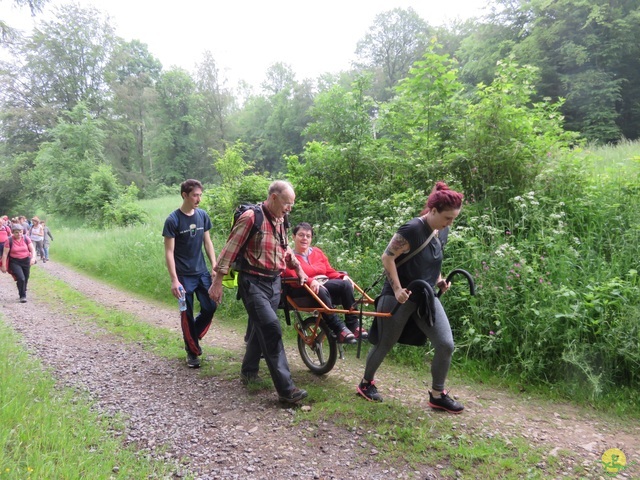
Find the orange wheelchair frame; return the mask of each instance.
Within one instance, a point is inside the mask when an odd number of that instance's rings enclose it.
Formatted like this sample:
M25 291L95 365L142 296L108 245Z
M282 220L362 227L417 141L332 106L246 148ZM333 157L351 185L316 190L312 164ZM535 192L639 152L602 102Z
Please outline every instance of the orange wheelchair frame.
M288 293L288 289L299 281L296 277L282 278L283 285L281 306L284 310L287 324L291 326L291 312L294 312L294 326L298 334L298 349L304 363L313 373L320 375L328 373L335 365L338 355L338 349L343 346L338 344L336 338L325 322L322 317L322 313L339 314L351 314L358 315L361 325L363 316L382 318L389 318L393 316L399 305L392 311L387 313L363 310L365 306L372 306L376 302L360 286L353 282L355 292L360 293L361 297L357 299L355 304L360 306L360 310L337 309L327 305L305 284L304 287L312 300L316 302L318 306L306 307L298 304ZM446 279L448 284L456 274L466 278L470 291L470 295L475 295L475 286L472 276L466 271L462 269L455 269L450 272ZM440 297L442 290L435 294L430 286L423 280L415 280L408 285L409 290L414 284L423 286L430 291L431 296ZM361 339L358 339L358 357L360 353ZM309 317L303 318L301 313L311 313ZM374 287L382 277L381 277L370 288Z
M363 307L374 305L374 300L358 285L354 282L354 293L360 293L360 298L355 301L361 308L357 310L341 309L326 305L313 291L307 284L303 286L308 294L310 299L316 302L317 306L308 307L301 305L288 294L288 290L299 281L296 277L283 278L283 290L281 307L284 311L287 325L291 325L291 311L294 315L293 325L298 334L298 349L303 361L312 373L319 375L327 374L334 367L338 357L338 351L343 346L338 344L335 336L323 319L322 314L336 314L340 315L349 314L358 315L361 323L363 317L391 317L392 313L381 313L364 309ZM303 313L312 314L304 319ZM358 355L360 350L360 344L358 344Z

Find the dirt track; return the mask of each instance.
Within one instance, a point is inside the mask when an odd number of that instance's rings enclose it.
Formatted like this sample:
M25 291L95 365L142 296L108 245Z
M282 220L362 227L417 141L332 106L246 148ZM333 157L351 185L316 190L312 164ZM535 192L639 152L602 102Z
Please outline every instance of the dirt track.
M140 449L174 465L178 475L190 474L202 479L266 479L283 478L335 479L442 478L438 465L424 465L410 469L404 465L391 466L379 461L374 449L366 440L366 432L338 427L328 420L319 424L293 423L296 411L278 406L273 390L263 390L250 395L239 381L204 377L180 363L156 358L135 344L127 344L107 333L92 328L65 309L49 306L38 300L36 293L30 292L28 304L18 304L16 287L8 275L0 275L0 295L5 321L22 334L27 347L51 368L61 383L88 392L107 416L122 413L128 417L126 440L137 444ZM464 414L450 417L455 429L470 429L488 436L501 436L510 441L520 436L553 456L562 451L573 453L570 461L564 456L559 471L552 471L547 458L537 468L555 478L574 478L573 467L582 464L588 473L578 478L605 478L600 461L603 452L611 448L621 448L630 463L640 460L640 425L636 422L611 425L595 414L583 412L569 405L541 404L503 392L455 385L454 389L466 406ZM141 320L172 330L179 336L176 310L135 298L54 262L36 265L101 305L131 313ZM397 401L424 410L427 417L438 421L440 413L429 410L424 397L425 386L414 379L398 376L399 370L382 368L377 382L386 402ZM214 324L203 344L231 351L240 359L242 354L242 332L233 331L215 319ZM339 379L346 389L354 388L362 372L362 361L349 352L347 360L339 362L330 375ZM288 351L294 378L309 378L296 350ZM640 478L639 465L630 465L618 478ZM313 408L313 399L308 399L306 408Z

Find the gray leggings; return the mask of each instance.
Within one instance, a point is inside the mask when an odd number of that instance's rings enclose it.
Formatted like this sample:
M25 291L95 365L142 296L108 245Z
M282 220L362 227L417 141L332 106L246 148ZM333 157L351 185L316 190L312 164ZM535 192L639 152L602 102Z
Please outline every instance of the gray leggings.
M446 377L448 373L454 348L453 337L448 319L440 301L436 297L435 302L436 318L432 327L414 315L414 320L419 328L425 333L435 351L431 366L432 380L432 389L440 391L444 390ZM364 379L370 381L374 379L375 374L385 357L397 342L407 322L417 310L418 304L407 300L391 318L377 318L379 337L378 344L373 346L369 351L365 365ZM386 295L379 298L377 312L391 312L398 302L393 295Z

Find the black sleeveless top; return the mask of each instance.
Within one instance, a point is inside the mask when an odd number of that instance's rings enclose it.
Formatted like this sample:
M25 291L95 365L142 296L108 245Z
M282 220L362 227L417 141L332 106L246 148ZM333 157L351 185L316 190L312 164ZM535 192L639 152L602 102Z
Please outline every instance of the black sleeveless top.
M398 267L398 276L403 289L413 280L417 279L424 280L434 288L440 274L443 258L443 251L448 238L449 229L448 227L439 231L430 241L428 245L404 264ZM400 255L396 260L396 264L420 247L432 233L431 227L418 216L403 225L398 229L397 233L410 243L410 251L406 254ZM381 295L394 295L393 291L387 278L382 290Z

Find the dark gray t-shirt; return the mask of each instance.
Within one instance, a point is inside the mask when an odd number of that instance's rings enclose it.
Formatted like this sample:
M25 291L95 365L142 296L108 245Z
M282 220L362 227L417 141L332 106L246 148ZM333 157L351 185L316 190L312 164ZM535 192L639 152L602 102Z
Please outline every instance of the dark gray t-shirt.
M203 252L204 232L209 231L212 226L210 218L204 210L196 209L194 215L190 216L185 215L179 208L167 216L162 233L163 237L175 238L174 255L177 276L199 275L208 271Z
M443 258L443 250L448 238L449 227L439 231L437 235L432 238L428 245L404 264L397 269L400 282L404 289L411 281L417 279L424 280L434 288L441 270ZM396 264L417 249L424 243L431 234L432 230L427 223L422 221L420 217L416 217L400 227L396 233L400 235L409 242L410 250L407 254L400 255L396 260ZM383 295L394 295L393 291L387 279L381 293Z

